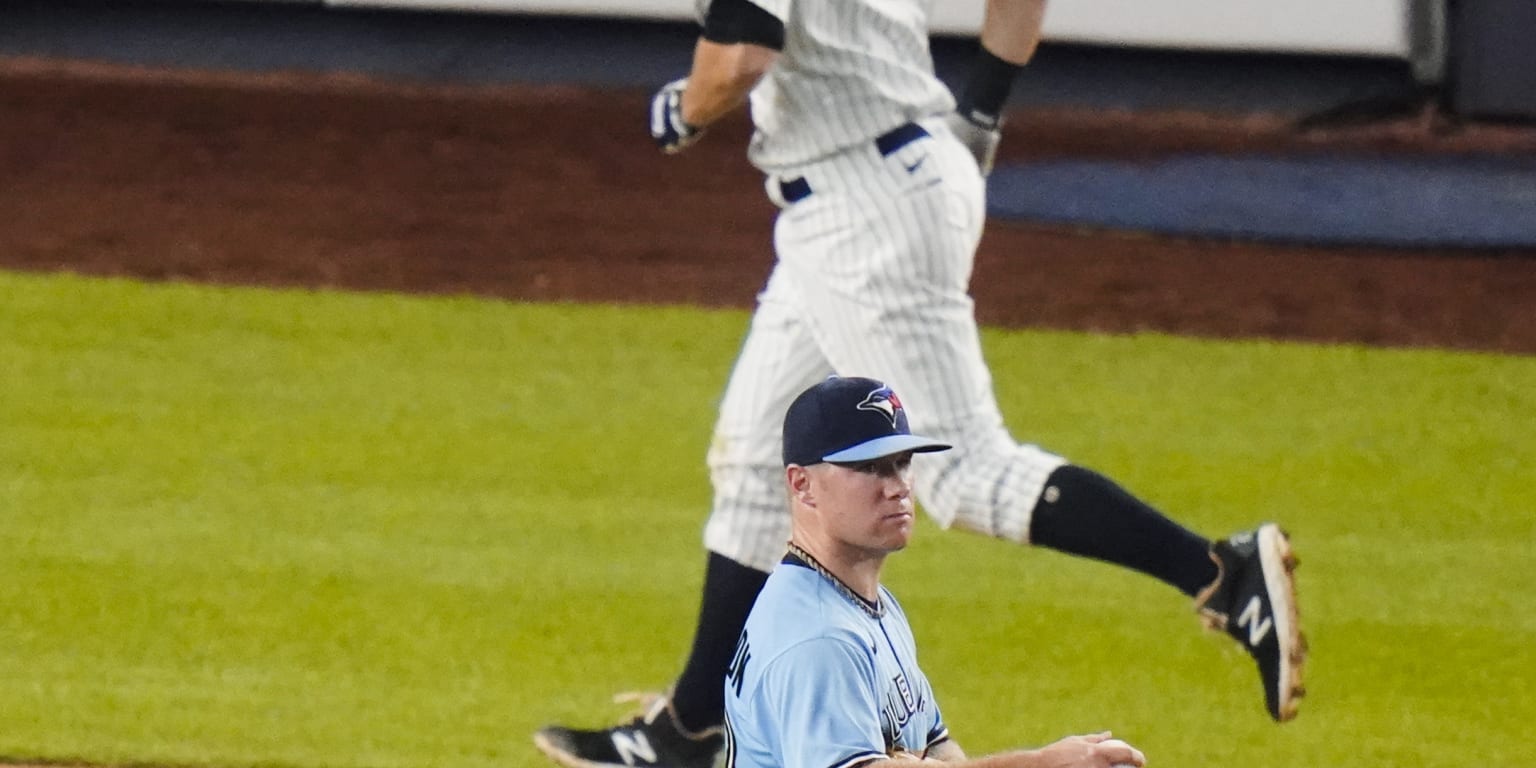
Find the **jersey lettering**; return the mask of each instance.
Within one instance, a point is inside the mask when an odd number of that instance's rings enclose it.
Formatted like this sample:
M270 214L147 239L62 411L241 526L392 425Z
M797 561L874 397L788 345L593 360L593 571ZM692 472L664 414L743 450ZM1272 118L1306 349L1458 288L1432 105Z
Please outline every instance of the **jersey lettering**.
M892 678L892 687L886 690L886 701L882 706L882 717L886 724L886 734L897 734L910 720L912 716L923 708L923 701L914 697L911 687L904 674L899 673Z
M751 657L747 631L743 630L732 660L728 666L727 671L728 680L731 685L736 696L740 697L747 664Z

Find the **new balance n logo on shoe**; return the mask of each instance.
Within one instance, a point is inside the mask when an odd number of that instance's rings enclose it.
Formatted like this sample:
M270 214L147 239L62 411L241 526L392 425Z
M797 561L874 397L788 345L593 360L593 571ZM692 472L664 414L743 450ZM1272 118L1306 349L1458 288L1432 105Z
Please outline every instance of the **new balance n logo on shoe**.
M556 762L568 768L711 768L723 745L723 738L720 727L712 727L693 734L683 730L665 697L656 696L645 714L623 724L601 729L576 729L553 725L539 729L534 735L534 744Z
M1246 628L1248 633L1247 641L1249 646L1257 647L1271 630L1273 625L1272 617L1262 617L1262 599L1256 595L1251 597L1243 610L1237 618L1237 627Z
M1197 596L1197 608L1209 627L1225 631L1254 657L1264 686L1266 708L1273 719L1281 723L1295 717L1299 699L1304 695L1303 672L1307 654L1306 641L1300 630L1294 576L1297 561L1287 536L1275 523L1266 523L1255 529L1212 543L1211 554L1218 566L1218 578Z
M633 766L638 764L653 765L658 762L658 755L643 732L635 731L613 730L612 739L615 750L627 765Z

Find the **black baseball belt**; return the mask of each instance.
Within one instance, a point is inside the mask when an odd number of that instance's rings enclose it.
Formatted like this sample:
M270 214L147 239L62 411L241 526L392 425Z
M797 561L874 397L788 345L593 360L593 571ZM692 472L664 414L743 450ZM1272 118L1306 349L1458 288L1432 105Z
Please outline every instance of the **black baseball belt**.
M875 138L874 145L882 157L888 156L916 140L931 135L920 125L913 122L907 122ZM787 203L792 204L811 196L813 189L805 177L796 177L791 179L782 179L778 181L781 198Z

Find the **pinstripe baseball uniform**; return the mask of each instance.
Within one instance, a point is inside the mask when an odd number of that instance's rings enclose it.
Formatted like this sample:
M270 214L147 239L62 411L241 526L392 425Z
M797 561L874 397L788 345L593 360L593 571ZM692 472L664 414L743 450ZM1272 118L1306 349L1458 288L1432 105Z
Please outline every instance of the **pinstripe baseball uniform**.
M931 0L752 0L786 26L781 57L749 97L755 129L748 156L765 175L768 195L781 209L773 233L777 259L724 394L709 456L715 499L704 542L714 552L766 572L779 559L789 533L779 460L779 421L794 395L831 373L877 377L900 391L915 417L913 429L960 447L956 450L915 460L917 499L938 522L1020 542L1027 541L1030 515L1049 474L1066 462L1040 448L1015 442L1003 424L981 348L968 286L984 220L984 185L975 160L942 122L955 101L933 72L926 27Z

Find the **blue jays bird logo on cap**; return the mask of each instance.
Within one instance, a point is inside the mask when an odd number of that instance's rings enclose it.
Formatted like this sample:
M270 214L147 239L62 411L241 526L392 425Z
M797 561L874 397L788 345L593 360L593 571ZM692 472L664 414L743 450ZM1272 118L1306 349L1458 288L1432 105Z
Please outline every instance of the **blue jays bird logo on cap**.
M791 404L785 415L783 435L783 458L786 466L793 464L807 466L823 462L848 463L868 461L903 452L927 452L947 450L950 445L931 438L911 434L904 405L891 389L881 381L867 378L832 376L802 392Z
M893 428L897 427L899 418L903 410L902 404L894 392L888 387L881 387L872 391L856 406L858 410L874 411L883 414L889 421Z

